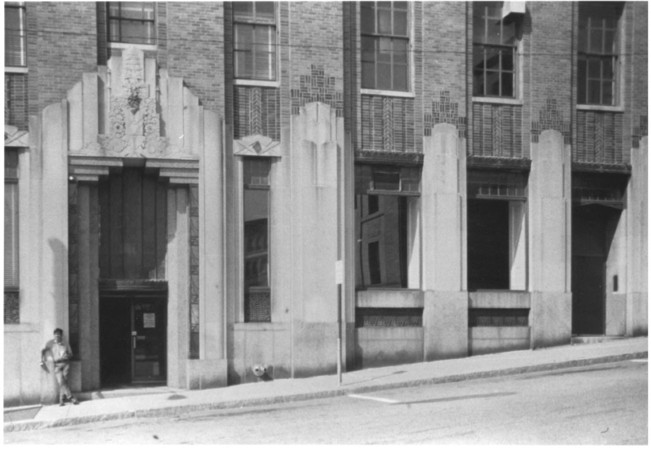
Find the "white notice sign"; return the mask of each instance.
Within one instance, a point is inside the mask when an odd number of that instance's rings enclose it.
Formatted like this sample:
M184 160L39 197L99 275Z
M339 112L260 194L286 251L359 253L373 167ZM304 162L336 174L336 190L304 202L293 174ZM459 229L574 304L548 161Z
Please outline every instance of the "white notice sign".
M156 326L156 322L155 313L144 313L143 316L143 327L146 328L155 328Z

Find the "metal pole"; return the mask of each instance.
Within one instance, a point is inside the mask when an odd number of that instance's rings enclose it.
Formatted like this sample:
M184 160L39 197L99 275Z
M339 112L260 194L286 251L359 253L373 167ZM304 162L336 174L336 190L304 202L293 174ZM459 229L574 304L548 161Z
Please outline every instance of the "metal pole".
M341 386L342 384L342 322L341 318L342 302L342 285L340 282L337 287L338 293L337 319L338 323L337 354L337 363L338 385Z

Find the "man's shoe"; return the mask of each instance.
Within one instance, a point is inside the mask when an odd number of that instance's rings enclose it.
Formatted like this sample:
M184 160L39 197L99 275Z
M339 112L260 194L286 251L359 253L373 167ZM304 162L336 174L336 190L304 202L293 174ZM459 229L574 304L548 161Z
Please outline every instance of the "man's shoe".
M79 405L77 404L79 403L77 399L73 397L72 399L71 397L71 403L75 405Z
M64 406L65 404L63 400L62 399L59 403L59 406Z

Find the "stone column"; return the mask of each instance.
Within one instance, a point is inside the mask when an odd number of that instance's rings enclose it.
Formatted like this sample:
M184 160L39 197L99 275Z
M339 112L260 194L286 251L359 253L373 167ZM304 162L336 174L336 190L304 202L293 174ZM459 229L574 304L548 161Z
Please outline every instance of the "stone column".
M530 323L531 331L531 347L537 347L569 343L571 336L572 311L571 292L571 154L570 147L565 145L562 134L554 130L546 130L541 133L538 143L532 143L531 157L532 161L529 182L530 259L529 272L531 299Z
M33 281L40 284L37 300L41 303L41 316L40 323L42 342L52 338L53 330L58 327L68 333L68 191L67 149L67 101L53 104L45 108L41 115L40 138L31 149L38 160L31 175L36 178L34 187L41 191L37 194L39 201L35 204L39 210L36 216L40 218L40 223L35 225L37 232L34 236L36 247L31 259L37 267ZM52 376L43 375L41 383L41 400L46 403L56 398L56 390L53 386ZM36 361L40 348L34 348Z
M448 124L436 124L432 131L432 137L424 137L424 162L422 176L421 206L422 216L422 286L424 293L423 325L424 329L424 359L429 360L468 356L468 298L466 287L466 209L465 146L455 126Z
M627 271L628 287L626 293L626 335L646 335L648 331L648 185L648 136L640 139L639 147L631 149L631 160L632 172L628 187L628 199L626 212L628 224L627 233L627 244L628 250Z
M199 193L199 273L200 285L199 292L200 314L200 358L196 360L188 360L188 387L201 389L227 385L227 363L225 349L225 331L224 244L224 211L222 127L222 120L216 113L204 110L202 144L200 145L201 151Z

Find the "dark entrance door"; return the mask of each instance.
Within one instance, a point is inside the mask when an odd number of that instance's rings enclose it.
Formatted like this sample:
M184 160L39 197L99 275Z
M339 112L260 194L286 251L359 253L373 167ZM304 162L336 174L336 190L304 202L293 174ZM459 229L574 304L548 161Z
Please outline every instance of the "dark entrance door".
M589 206L577 206L573 207L572 226L572 292L573 296L572 319L572 334L605 334L606 270L606 263L613 234L619 215L619 210L598 205Z
M104 295L100 301L100 363L102 387L138 383L164 383L166 379L166 302L164 297L143 297L136 294L121 294L117 295Z

